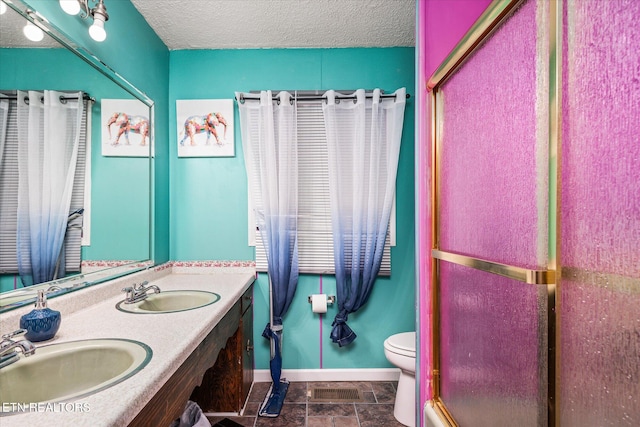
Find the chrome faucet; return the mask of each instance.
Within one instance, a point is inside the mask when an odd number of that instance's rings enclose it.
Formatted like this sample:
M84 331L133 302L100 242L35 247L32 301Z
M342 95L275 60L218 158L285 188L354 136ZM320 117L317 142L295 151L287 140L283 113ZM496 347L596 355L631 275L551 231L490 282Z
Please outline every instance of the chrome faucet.
M54 292L62 290L63 289L59 286L55 285L52 285L48 287L46 291L48 293Z
M8 334L2 335L2 340L0 343L0 368L2 368L18 361L19 359L19 354L17 350L20 349L24 356L27 357L35 353L36 347L31 342L26 339L15 341L11 339L17 336L25 334L28 330L24 329L20 329Z
M159 287L155 285L148 285L148 281L145 281L137 285L135 283L130 287L126 287L121 290L127 293L124 302L125 304L129 304L138 302L143 300L147 298L149 291L153 289L154 293L160 293L161 291Z

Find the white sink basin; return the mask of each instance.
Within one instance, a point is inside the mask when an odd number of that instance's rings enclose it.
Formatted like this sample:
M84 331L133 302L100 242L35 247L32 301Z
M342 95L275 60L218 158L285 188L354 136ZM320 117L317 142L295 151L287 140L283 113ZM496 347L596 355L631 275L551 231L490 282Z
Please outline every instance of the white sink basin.
M206 306L214 303L220 300L220 295L211 292L194 290L178 290L174 291L165 291L155 294L150 294L145 300L135 303L127 304L123 301L116 304L116 309L126 312L140 314L166 313L190 310Z
M147 345L137 341L121 339L93 339L53 344L37 347L35 353L28 357L21 356L20 360L0 370L0 407L1 415L12 414L18 403L59 402L74 400L103 390L127 379L145 367L152 357L152 350Z

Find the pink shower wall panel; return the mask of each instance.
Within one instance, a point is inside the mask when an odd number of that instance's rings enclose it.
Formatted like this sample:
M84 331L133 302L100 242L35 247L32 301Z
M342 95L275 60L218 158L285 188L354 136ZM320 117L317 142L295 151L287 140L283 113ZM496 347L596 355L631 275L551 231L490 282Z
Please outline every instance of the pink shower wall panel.
M484 11L492 0L420 0L420 6L424 11L424 23L425 37L421 40L425 54L425 75L427 79L431 76Z

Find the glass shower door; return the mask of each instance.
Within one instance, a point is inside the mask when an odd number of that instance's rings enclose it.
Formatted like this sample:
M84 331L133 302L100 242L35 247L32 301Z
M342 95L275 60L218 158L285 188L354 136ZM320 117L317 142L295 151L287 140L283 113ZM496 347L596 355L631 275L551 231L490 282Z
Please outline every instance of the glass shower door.
M549 2L502 2L512 7L500 25L463 63L433 90L436 114L435 203L435 260L438 326L436 336L438 383L436 390L442 409L451 420L461 426L547 426L549 392L550 324L553 320L554 262L550 239L549 199L550 195L549 173L549 98L540 94L549 94Z
M560 425L565 426L640 426L640 79L640 28L637 21L640 16L640 2L619 0L589 2L569 0L565 9L566 42L564 46L563 125L562 152L560 258L562 265L559 295Z
M433 175L434 367L436 411L453 426L640 426L640 140L640 25L640 2L634 0L494 1L430 81L434 118Z

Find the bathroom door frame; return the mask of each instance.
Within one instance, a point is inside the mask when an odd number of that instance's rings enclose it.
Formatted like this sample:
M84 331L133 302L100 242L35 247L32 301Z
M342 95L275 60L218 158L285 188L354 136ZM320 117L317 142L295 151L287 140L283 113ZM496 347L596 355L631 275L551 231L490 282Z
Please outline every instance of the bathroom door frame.
M547 425L552 427L558 424L558 392L559 336L556 332L559 327L559 307L556 298L557 271L560 271L558 257L560 240L558 235L559 203L559 164L561 122L562 8L562 0L549 0L549 78L548 109L549 137L548 141L549 159L548 257L546 270L532 270L440 250L439 234L440 200L440 182L442 135L438 124L442 122L442 103L440 88L447 80L484 41L505 22L524 0L494 0L427 82L430 106L431 174L431 222L432 248L430 261L432 274L431 281L432 374L433 406L444 425L457 426L456 421L441 399L440 374L440 306L439 302L440 286L439 262L444 261L503 276L535 286L545 286L547 299Z

